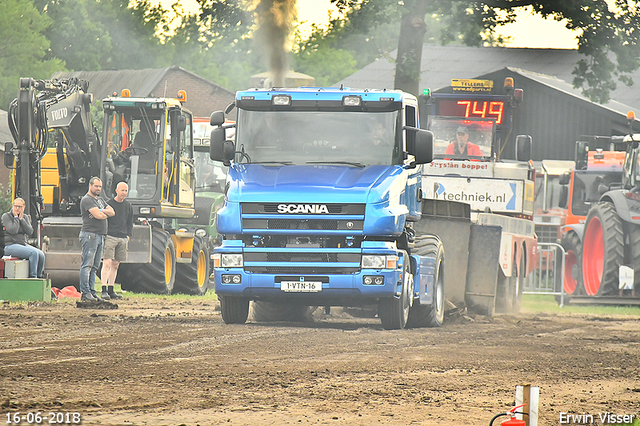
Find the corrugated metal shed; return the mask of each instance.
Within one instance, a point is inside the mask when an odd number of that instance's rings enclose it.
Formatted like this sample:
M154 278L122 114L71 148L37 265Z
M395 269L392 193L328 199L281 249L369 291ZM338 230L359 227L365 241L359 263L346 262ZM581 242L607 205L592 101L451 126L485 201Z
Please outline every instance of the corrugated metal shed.
M57 72L53 74L52 78L63 78L74 77L89 81L89 92L93 93L95 99L99 100L110 96L114 93L120 94L123 89L130 89L132 97L148 97L159 83L170 68L163 68L161 69L120 70L83 71L67 72Z
M434 91L449 86L452 78L474 78L480 75L487 74L506 67L512 67L552 76L571 84L574 77L572 73L578 61L584 58L577 50L488 47L472 47L456 45L443 45L424 44L421 63L421 78L419 86L420 91L427 88ZM393 88L395 69L395 61L383 58L375 61L348 77L336 83L335 87L343 83L346 87L361 88ZM632 106L640 111L640 69L630 75L636 84L630 88L618 82L616 90L612 91L611 98L623 104ZM389 53L390 58L396 59L397 51Z

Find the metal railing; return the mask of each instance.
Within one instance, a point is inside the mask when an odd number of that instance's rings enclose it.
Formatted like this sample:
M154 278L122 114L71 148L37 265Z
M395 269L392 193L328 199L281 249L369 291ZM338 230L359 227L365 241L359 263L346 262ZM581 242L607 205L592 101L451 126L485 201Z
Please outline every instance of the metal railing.
M564 306L564 302L566 294L564 290L565 264L565 258L566 254L564 249L560 244L554 243L542 243L538 242L538 255L537 264L532 273L526 278L523 290L523 294L542 294L558 296L560 307Z

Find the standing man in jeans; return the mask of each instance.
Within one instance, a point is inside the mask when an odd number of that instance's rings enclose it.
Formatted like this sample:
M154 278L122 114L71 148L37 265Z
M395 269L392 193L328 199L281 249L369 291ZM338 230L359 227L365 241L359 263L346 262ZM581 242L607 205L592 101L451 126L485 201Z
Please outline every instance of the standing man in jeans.
M82 219L82 227L79 236L82 246L82 265L80 271L80 290L82 294L81 301L86 302L103 301L98 296L95 289L95 279L101 260L104 241L104 237L107 233L108 226L107 218L115 215L113 208L107 204L105 200L100 197L102 182L100 178L96 177L92 177L89 181L89 192L81 199L80 208Z
M126 199L128 192L128 186L126 182L119 182L116 187L116 196L107 202L114 210L115 216L108 218L108 232L104 242L103 259L103 264L101 276L102 282L102 289L101 298L105 300L121 299L124 297L114 292L114 286L119 264L127 259L128 243L132 235L133 225L133 209L130 203Z

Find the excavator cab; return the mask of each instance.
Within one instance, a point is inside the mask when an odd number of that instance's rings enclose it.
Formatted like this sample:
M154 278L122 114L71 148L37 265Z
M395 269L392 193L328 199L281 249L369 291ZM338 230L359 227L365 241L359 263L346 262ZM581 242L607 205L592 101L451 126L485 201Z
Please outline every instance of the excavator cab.
M192 114L182 106L178 99L159 98L155 99L121 97L123 98L108 98L103 101L104 110L103 143L104 155L103 190L108 198L113 196L117 184L123 180L130 186L128 199L134 207L134 215L144 217L188 218L194 215L195 171L192 132Z

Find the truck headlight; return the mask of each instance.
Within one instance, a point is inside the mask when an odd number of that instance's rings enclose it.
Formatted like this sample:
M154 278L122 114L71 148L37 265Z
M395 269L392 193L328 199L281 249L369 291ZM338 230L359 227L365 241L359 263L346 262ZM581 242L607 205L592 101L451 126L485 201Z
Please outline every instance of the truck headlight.
M397 261L398 257L394 255L363 255L361 265L362 269L397 269Z
M243 267L243 254L221 254L221 267L226 268L239 267Z

